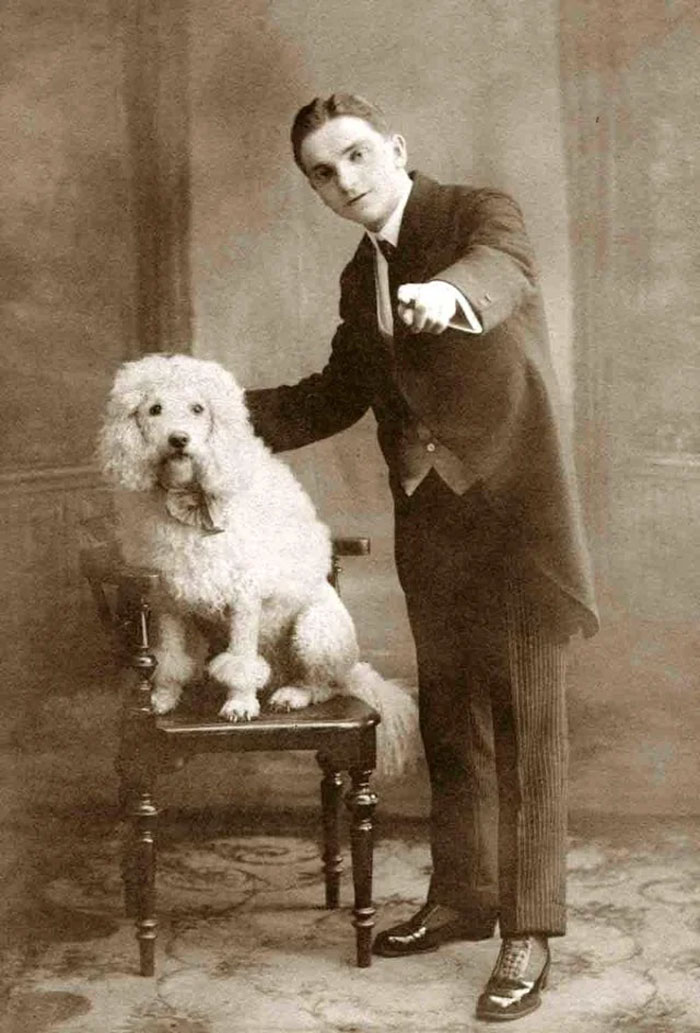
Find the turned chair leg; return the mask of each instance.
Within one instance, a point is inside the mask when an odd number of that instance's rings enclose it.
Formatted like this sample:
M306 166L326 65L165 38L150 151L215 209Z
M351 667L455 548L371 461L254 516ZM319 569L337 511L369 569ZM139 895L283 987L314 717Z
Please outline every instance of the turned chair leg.
M157 924L155 909L156 845L156 830L158 811L153 798L153 782L137 784L123 777L120 784L119 796L122 814L127 824L124 835L121 859L121 872L126 916L135 919L137 941L139 945L141 975L150 976L154 974L154 954Z
M373 814L377 801L377 796L371 789L369 783L371 771L353 768L350 772L351 778L351 787L346 796L346 802L351 814L351 845L354 891L353 922L356 932L357 966L369 967L371 963L371 936L374 925L375 909L372 902L373 848Z
M155 942L157 933L157 921L155 911L155 891L156 853L155 834L158 811L149 791L143 791L132 798L133 808L130 813L132 824L132 833L125 867L132 873L133 880L130 886L125 883L126 892L131 894L135 912L137 941L139 946L140 962L140 975L151 977L154 973Z
M342 774L326 761L322 756L318 756L317 760L324 773L321 783L321 791L323 834L323 868L325 879L325 900L327 909L335 909L339 907L340 880L343 869L343 862L340 850L339 825L339 814L343 785Z
M120 778L120 802L131 827L126 838L122 867L127 913L136 918L136 936L139 946L141 976L154 975L156 928L155 899L156 848L155 837L158 812L153 796L159 762L156 735L155 717L150 705L151 684L157 661L150 647L149 636L150 610L147 597L153 579L149 576L140 580L129 596L123 588L120 600L120 611L131 640L130 665L138 676L124 701L117 768Z
M122 834L122 845L120 865L124 899L124 911L127 918L135 918L138 910L138 876L135 861L135 852L133 844L134 834L132 817L133 803L127 784L122 780L119 790L119 800L120 812L123 820L127 825Z

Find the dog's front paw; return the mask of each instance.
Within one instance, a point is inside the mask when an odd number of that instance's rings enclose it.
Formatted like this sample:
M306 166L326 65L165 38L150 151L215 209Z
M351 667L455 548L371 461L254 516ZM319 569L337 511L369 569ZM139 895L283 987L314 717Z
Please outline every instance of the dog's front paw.
M173 710L177 705L180 699L183 688L181 684L174 682L166 681L156 685L151 693L151 708L156 714L163 715Z
M269 703L270 708L277 711L282 711L286 712L305 708L310 704L312 697L311 691L307 688L292 686L285 686L275 691L270 698Z
M243 721L250 721L259 715L260 711L260 705L255 695L247 695L238 695L228 698L223 705L219 712L219 716L224 719L232 722Z
M253 695L265 685L270 676L270 667L262 656L243 656L224 651L212 659L208 666L208 672L214 679L230 689L246 695Z

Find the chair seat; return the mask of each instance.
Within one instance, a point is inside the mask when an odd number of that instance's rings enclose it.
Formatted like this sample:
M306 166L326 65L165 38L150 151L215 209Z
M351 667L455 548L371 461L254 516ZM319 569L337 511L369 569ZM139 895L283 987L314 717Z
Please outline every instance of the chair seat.
M282 729L292 734L298 731L300 735L329 730L362 730L379 722L379 713L356 697L338 695L322 703L315 704L296 711L284 712L263 710L259 716L251 721L231 722L218 717L205 719L193 710L183 708L156 720L157 727L166 734L175 735L191 733L236 736L277 735Z
M252 721L233 722L184 709L157 718L155 724L159 737L165 738L170 748L198 752L225 750L233 752L293 750L312 750L342 758L346 764L374 764L374 730L380 719L376 710L356 698L338 695L324 702L297 711L287 712L264 711Z

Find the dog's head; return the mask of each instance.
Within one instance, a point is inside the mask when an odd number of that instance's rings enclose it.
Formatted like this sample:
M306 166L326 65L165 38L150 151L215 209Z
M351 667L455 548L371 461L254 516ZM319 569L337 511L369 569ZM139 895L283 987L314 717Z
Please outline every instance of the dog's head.
M233 491L246 468L244 460L253 436L248 420L241 389L230 374L216 363L187 356L156 354L123 364L118 371L109 399L98 448L99 461L105 475L114 486L143 492L159 485L166 489L197 485L213 496Z

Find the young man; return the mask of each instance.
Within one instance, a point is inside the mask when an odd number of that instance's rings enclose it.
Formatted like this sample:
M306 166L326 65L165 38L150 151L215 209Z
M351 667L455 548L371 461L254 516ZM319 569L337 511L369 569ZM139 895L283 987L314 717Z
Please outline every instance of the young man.
M573 632L595 633L597 617L569 447L561 424L542 304L531 251L517 204L499 191L442 185L407 171L406 141L389 130L378 108L355 95L337 94L301 108L291 129L295 160L322 201L340 217L356 222L367 231L341 278L340 321L326 368L296 385L247 393L254 427L276 451L298 447L345 429L372 407L394 497L396 562L417 650L421 726L432 788L431 841L433 872L425 906L405 922L378 934L373 951L386 958L435 950L445 940L490 938L498 919L502 944L492 975L478 1001L477 1016L495 1020L518 1018L538 1006L550 963L548 938L565 932L566 732L564 694L564 646Z

